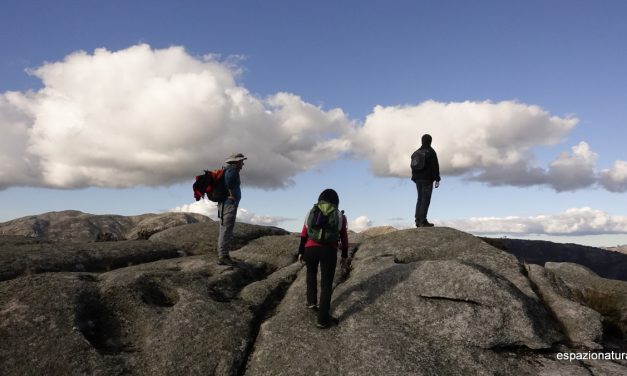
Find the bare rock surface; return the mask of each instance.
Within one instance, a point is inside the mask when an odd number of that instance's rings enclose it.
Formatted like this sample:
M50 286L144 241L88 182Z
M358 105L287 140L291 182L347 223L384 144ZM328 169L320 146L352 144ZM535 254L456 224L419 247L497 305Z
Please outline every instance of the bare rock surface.
M611 247L606 247L605 249L615 252L618 252L627 255L627 245L619 245L621 246Z
M217 241L219 233L219 223L210 221L171 228L155 234L148 239L152 241L168 243L176 246L190 254L196 255L203 254L207 254L211 257L217 257ZM233 249L238 249L253 240L264 236L279 235L288 235L288 232L279 228L268 226L263 226L241 223L237 223L234 229L234 236Z
M199 374L218 375L238 375L244 367L261 319L272 310L301 268L299 264L290 262L294 258L293 238L283 240L276 237L267 243L274 247L260 247L253 254L254 262L239 261L236 267L219 266L207 256L179 257L123 267L100 273L62 272L23 275L0 283L0 361L3 375L45 374L108 375L130 374L145 375ZM158 247L161 243L137 241L130 242ZM239 254L245 259L254 250L243 250ZM246 288L248 293L239 294Z
M391 226L379 226L375 227L369 228L361 232L349 234L349 241L351 242L360 243L365 239L398 231L399 230Z
M624 343L627 338L627 282L602 278L589 269L580 265L571 263L546 263L546 270L554 274L564 281L573 293L576 299L586 305L603 315L607 334L612 335L620 342Z
M61 242L42 241L30 238L12 236L5 240L5 236L0 236L0 281L14 278L18 276L51 272L102 272L123 267L169 258L181 257L186 254L174 246L164 243L157 243L146 241L95 242L91 243Z
M627 349L617 338L608 344L604 315L601 335L593 324L590 331L576 325L586 318L599 320L598 316L583 307L568 276L537 266L526 268L516 258L468 234L448 228L424 228L398 231L366 238L353 251L353 272L336 282L331 311L341 323L325 331L315 328L315 313L305 307L305 269L295 260L299 237L277 228L236 224L237 249L231 253L238 265L231 267L218 265L215 260L216 222L210 221L175 226L152 234L149 240L96 243L61 242L20 236L0 236L0 253L4 272L23 262L52 265L64 259L64 266L46 267L34 272L21 272L0 281L0 362L3 375L313 375L458 375L462 374L577 375L610 375L627 373L627 361L560 361L556 357L557 352ZM158 260L144 258L103 268L106 254L114 254L116 260L141 252L160 255ZM86 253L103 262L100 267L87 268ZM177 252L172 259L164 252Z
M20 218L0 224L0 235L17 235L52 241L71 241L75 242L133 240L138 239L146 239L155 233L173 227L185 224L212 221L207 217L199 214L189 213L177 213L147 214L136 216L106 215L96 215L69 210L67 211L53 212Z
M528 271L530 279L535 286L538 293L561 324L562 324L565 334L569 339L571 343L581 347L593 350L597 350L603 348L600 344L603 334L602 315L594 310L574 301L573 295L568 293L568 289L560 278L555 278L553 273L548 272L543 268L537 265L532 264L528 266Z
M627 281L627 254L594 247L572 244L565 244L546 241L501 238L497 239L493 238L482 238L496 247L514 255L522 262L537 264L543 267L546 262L556 262L575 263L586 267L590 269L600 276L606 278Z
M365 240L356 253L350 278L336 287L332 300L333 314L341 320L339 326L323 331L315 329L315 314L305 308L305 280L303 271L288 291L273 317L263 323L247 368L247 375L359 375L364 374L391 375L525 374L604 375L609 370L627 371L626 364L612 363L600 364L594 373L590 364L561 362L556 359L555 352L568 350L569 339L547 305L535 292L525 270L515 257L492 247L473 236L445 228L400 231ZM296 338L286 345L286 338Z

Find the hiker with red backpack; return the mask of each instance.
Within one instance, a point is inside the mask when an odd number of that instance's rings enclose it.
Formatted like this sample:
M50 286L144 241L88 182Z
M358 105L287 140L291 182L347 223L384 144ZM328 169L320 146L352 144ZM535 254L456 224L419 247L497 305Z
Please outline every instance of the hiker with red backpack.
M324 329L338 324L338 319L329 315L333 281L337 262L337 255L338 241L341 242L341 263L343 267L348 267L348 233L346 216L338 210L339 202L339 195L332 189L326 189L320 195L317 202L309 212L301 233L301 241L298 254L299 262L306 263L307 271L307 309L318 310L317 319L317 328ZM318 265L321 272L319 307L317 304L318 300L317 283Z
M218 198L218 217L220 221L220 227L218 241L218 264L223 265L235 266L235 262L230 257L229 253L231 249L233 236L233 231L236 219L238 206L241 199L240 177L239 173L244 166L244 162L247 158L242 154L234 154L225 160L226 165L223 174L225 190L224 197Z

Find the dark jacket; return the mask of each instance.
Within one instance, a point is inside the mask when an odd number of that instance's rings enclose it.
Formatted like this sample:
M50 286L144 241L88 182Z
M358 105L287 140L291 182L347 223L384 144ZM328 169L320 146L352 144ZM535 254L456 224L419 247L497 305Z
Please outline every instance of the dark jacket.
M426 161L425 167L421 171L416 171L412 169L412 181L416 182L418 181L423 182L427 182L440 181L439 163L438 161L437 154L431 146L427 145L422 145L418 150L427 150Z

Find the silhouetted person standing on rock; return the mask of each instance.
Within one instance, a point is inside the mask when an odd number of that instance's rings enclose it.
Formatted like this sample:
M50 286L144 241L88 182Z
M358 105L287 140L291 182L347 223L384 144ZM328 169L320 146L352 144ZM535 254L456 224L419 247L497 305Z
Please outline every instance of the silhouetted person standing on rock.
M221 265L227 265L232 266L236 264L230 257L229 253L232 246L233 231L236 219L238 206L241 199L241 186L239 171L243 168L246 157L240 153L234 154L225 160L226 165L224 173L224 180L227 191L227 198L223 201L218 203L218 216L220 220L220 228L218 242L218 263Z
M412 154L411 160L412 176L412 181L416 182L417 192L417 201L415 211L415 221L416 227L431 227L434 225L428 222L427 215L435 181L435 188L438 188L440 180L439 164L436 152L431 146L432 138L429 134L422 135L422 146Z
M333 281L337 262L337 255L338 241L341 241L341 262L343 266L347 265L348 249L347 220L343 213L339 211L339 195L332 189L326 189L320 195L317 202L309 212L301 233L301 241L299 249L299 262L306 262L307 272L307 308L314 310L318 309L317 322L317 328L324 329L337 324L339 320L329 315ZM318 299L317 283L318 265L321 273L319 308L317 304Z

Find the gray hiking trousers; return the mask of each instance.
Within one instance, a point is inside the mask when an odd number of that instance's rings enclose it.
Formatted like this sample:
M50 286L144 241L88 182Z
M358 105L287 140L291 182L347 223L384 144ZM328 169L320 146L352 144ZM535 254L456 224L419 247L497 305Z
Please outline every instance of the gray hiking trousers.
M237 212L237 205L232 200L228 200L223 203L218 203L218 214L220 222L220 228L218 242L218 257L228 256L232 246L233 233Z

